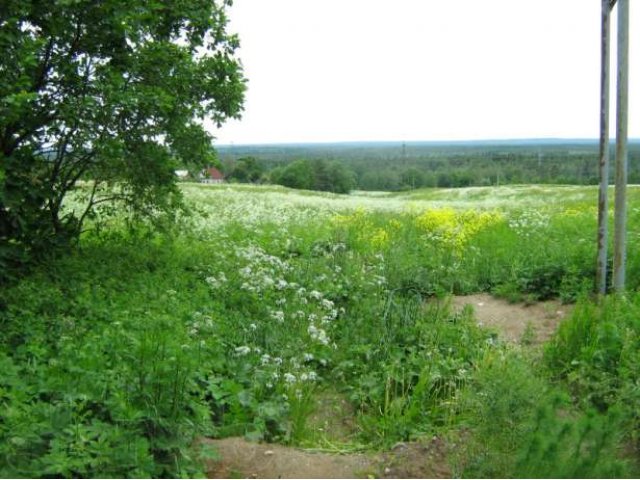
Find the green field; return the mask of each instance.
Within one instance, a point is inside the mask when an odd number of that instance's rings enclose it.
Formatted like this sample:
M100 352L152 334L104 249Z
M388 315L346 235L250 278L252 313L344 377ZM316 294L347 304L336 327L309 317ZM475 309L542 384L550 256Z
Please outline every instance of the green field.
M401 441L437 436L459 446L449 456L454 475L466 477L637 477L640 394L640 295L640 187L629 186L628 295L594 302L597 187L577 186L516 186L418 190L404 193L358 192L347 195L288 190L283 187L182 184L187 209L162 230L129 224L123 214L84 235L77 249L38 268L0 293L0 370L0 477L174 477L202 475L203 458L214 454L194 447L195 438L237 436L289 445L352 451L386 450ZM495 331L478 326L471 309L456 313L448 306L447 297L482 292L529 303L553 298L578 305L548 344L538 347L502 342ZM324 395L341 396L353 406L356 434L338 439L312 426L316 399Z

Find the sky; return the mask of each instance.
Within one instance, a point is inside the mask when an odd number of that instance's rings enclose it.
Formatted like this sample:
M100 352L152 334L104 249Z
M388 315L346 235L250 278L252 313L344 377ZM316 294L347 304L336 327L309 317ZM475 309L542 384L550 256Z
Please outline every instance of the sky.
M208 125L218 144L254 144L365 141L429 141L532 138L599 138L600 28L601 0L235 0L229 11L229 31L239 35L241 45L238 54L248 81L243 119L228 121L221 129ZM630 1L630 74L629 137L640 137L640 2ZM612 20L611 138L615 137L615 76L617 16L614 9Z

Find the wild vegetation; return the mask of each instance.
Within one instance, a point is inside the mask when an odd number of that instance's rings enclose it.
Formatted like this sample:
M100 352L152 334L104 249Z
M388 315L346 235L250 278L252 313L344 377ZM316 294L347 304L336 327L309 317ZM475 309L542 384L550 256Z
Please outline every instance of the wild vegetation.
M436 435L458 445L448 458L456 475L471 477L613 477L637 475L638 421L637 413L638 325L640 262L638 243L639 211L630 207L629 295L596 303L592 298L595 250L595 187L515 187L424 190L400 194L338 195L270 187L181 185L188 209L162 231L129 220L127 210L92 220L102 228L85 233L78 249L50 261L0 292L0 361L3 373L0 388L0 475L4 477L103 477L194 476L202 473L202 459L216 454L198 447L198 436L236 436L300 446L319 446L350 450L386 449L398 442ZM477 325L471 308L457 313L447 306L448 295L487 291L514 300L532 301L556 296L578 307L543 351L502 341L496 332ZM337 394L354 407L356 435L342 441L311 427L317 397ZM640 191L631 187L630 206L637 204ZM65 209L82 208L69 200Z

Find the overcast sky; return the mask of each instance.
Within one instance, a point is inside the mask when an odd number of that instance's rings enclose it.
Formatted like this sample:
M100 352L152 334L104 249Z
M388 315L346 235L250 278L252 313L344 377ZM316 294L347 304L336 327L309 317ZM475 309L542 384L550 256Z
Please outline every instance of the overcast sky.
M227 122L221 129L210 128L220 144L286 143L291 142L453 140L563 137L568 138L598 138L599 122L600 0L235 0L230 12L230 30L240 35L241 46L239 53L248 82L243 120ZM631 0L630 77L630 137L640 136L640 6ZM615 131L615 32L617 15L612 16L612 138Z

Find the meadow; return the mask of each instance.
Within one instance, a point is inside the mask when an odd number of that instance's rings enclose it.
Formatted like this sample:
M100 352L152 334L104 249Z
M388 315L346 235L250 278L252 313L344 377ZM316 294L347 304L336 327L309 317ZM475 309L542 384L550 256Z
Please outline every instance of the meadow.
M453 445L448 460L456 477L636 477L640 428L640 295L640 187L629 187L628 295L594 299L597 189L589 186L519 186L430 189L400 193L358 192L348 195L298 191L269 186L184 184L185 208L172 223L159 217L154 226L129 222L124 213L101 219L100 228L86 233L78 248L49 262L0 293L0 403L0 477L189 477L203 475L203 461L217 454L198 445L197 438L243 436L249 439L340 452L388 449L398 442L438 436ZM546 346L535 347L503 341L496 332L478 325L471 308L458 313L449 306L448 297L485 291L508 300L532 303L554 297L577 307ZM318 398L337 395L353 408L354 433L342 438L312 425Z

